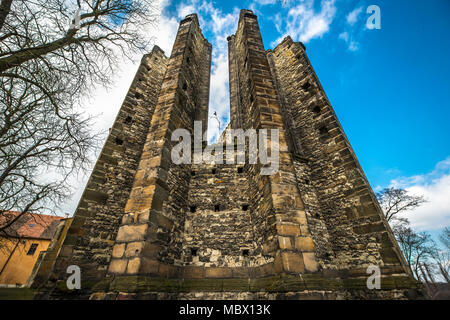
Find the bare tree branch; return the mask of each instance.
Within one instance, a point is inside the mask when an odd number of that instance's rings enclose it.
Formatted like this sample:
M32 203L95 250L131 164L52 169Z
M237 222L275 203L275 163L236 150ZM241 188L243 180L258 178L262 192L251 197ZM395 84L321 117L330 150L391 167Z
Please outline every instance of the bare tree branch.
M393 231L407 263L411 269L416 279L420 279L420 264L426 262L431 258L432 258L436 248L435 244L428 233L424 232L417 233L405 223L399 223L394 226Z
M131 59L135 54L148 52L151 37L148 33L148 27L154 25L156 20L155 0L0 0L0 115L0 206L0 218L6 216L9 211L20 212L16 216L1 220L0 233L12 227L27 212L50 212L73 191L68 185L68 181L74 174L85 171L91 165L90 157L98 148L100 135L92 130L92 119L82 107L84 98L95 86L109 86L123 58ZM79 25L75 23L75 13L79 13Z
M426 202L425 198L422 196L416 196L408 194L407 190L394 188L386 188L376 194L376 196L382 208L387 221L389 222L396 219L403 219L398 217L399 213L414 209Z
M12 0L1 0L0 7L0 30L1 30L5 22L6 18L10 11L11 3L12 5Z

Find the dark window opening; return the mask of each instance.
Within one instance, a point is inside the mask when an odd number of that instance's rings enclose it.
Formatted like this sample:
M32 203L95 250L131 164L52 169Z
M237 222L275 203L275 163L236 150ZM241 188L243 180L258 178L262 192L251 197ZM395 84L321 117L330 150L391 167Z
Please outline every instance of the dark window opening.
M311 85L309 82L306 82L306 83L302 85L302 89L306 91L308 91L310 89Z
M296 57L296 59L300 60L301 58L301 54L298 54Z
M242 209L243 211L247 211L249 206L247 205L242 205Z
M196 206L190 206L190 211L191 213L195 213L196 211Z
M242 256L249 256L249 250L247 249L243 249L242 252Z
M142 97L142 95L140 93L136 92L135 95L136 100L137 99L141 99Z
M123 145L123 141L124 142L122 139L118 138L116 138L115 141L116 144L119 145Z
M252 103L254 100L254 98L252 94L250 97L250 102Z
M237 170L238 173L243 173L243 167L238 167Z
M305 181L305 184L309 185L310 183L310 182L307 178Z
M156 57L155 56L154 61L158 61L158 58Z
M321 110L319 106L315 106L313 109L313 112L317 114L319 114Z
M150 72L152 69L150 66L146 66L147 71Z
M215 205L214 207L214 211L217 212L221 211L220 210L220 205Z
M212 174L216 174L217 172L217 170L215 168L211 170Z
M328 129L325 127L327 126L323 126L319 128L320 135L321 134L326 134L328 133Z
M185 92L187 90L187 86L186 82L184 83L183 84L182 88Z
M195 171L191 171L191 176L195 176L196 175Z
M132 117L131 116L127 116L124 121L125 123L130 124L132 121Z
M187 58L187 62L189 65L190 61L190 58L188 56Z
M196 248L192 248L190 249L191 253L191 256L197 256L198 254L198 249Z
M38 246L38 244L35 243L31 244L31 245L27 253L27 255L33 255L35 252Z

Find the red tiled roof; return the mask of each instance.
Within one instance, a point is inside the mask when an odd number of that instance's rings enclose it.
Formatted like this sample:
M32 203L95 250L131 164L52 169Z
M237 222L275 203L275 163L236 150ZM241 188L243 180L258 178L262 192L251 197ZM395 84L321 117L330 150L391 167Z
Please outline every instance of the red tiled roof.
M21 216L10 226L3 231L8 235L6 236L26 238L51 239L56 231L56 228L60 220L65 219L57 216L32 213L26 213ZM21 212L13 211L8 211L0 214L0 227L6 225L15 218L20 215ZM1 236L3 232L0 235Z

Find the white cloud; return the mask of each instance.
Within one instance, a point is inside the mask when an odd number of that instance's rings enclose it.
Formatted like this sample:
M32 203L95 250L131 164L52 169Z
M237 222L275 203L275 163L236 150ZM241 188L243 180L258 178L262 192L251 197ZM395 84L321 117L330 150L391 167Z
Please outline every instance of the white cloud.
M178 7L178 16L179 18L183 18L188 15L196 12L196 9L193 3L188 5L184 3L181 3Z
M328 32L336 12L335 1L333 0L322 0L320 6L321 7L320 12L316 12L314 8L314 0L305 0L289 10L287 16L283 35L270 44L275 47L285 36L290 35L294 41L301 41L306 43L312 39L322 37L322 35Z
M161 12L157 27L147 31L155 36L154 43L162 48L165 52L166 56L170 56L180 19L191 13L197 13L204 35L206 31L211 36L209 40L213 46L211 73L208 133L208 140L212 141L220 134L217 122L212 116L215 111L221 120L221 131L225 128L229 120L228 52L227 37L236 31L240 9L236 7L226 13L221 9L214 6L213 1L203 0L195 0L185 1L178 5L176 14L171 16L164 15L164 10L169 4L170 0L159 0L156 4L157 11ZM307 42L314 38L320 37L327 32L335 14L334 0L322 0L320 12L314 10L314 0L305 0L298 4L293 1L282 2L283 6L290 5L296 5L289 10L287 22L283 23L283 17L278 14L275 18L277 29L281 34L283 30L285 35L289 34L296 40ZM95 110L94 114L98 116L97 124L95 129L106 131L111 127L125 97L137 69L141 58L140 54L136 54L134 62L125 61L121 62L121 71L117 73L115 77L116 81L109 90L102 88L97 89L89 100L89 110ZM75 183L77 192L71 200L62 205L62 211L73 213L89 176L79 178ZM257 13L254 5L267 5L275 3L275 0L258 0L252 3L254 12Z
M281 28L282 24L283 21L280 13L278 13L274 15L272 19L273 19L274 23L278 33L280 33L282 32Z
M107 133L109 128L111 127L123 102L134 77L142 57L142 53L137 53L132 57L134 61L124 60L120 62L120 69L116 74L114 83L107 89L100 86L93 91L91 96L86 101L84 109L97 118L92 131L102 131ZM157 25L146 31L149 34L154 35L154 44L158 45L165 52L166 56L170 56L171 51L178 27L179 21L174 17L168 17L162 14L165 7L169 4L167 0L160 0L155 5L155 10L161 12ZM89 177L89 174L72 179L72 184L75 190L75 194L67 201L60 206L60 212L65 212L73 214L87 182Z
M217 120L210 117L216 112L221 122L221 131L225 128L226 124L229 119L229 107L228 80L229 76L228 69L228 57L223 51L218 56L213 57L213 62L211 78L211 87L209 113L210 116L208 124L208 140L217 139L220 133Z
M262 6L271 4L275 4L279 1L281 0L255 0L254 2Z
M174 17L169 18L161 14L159 21L159 27L157 28L155 44L159 46L165 53L166 57L170 57L173 44L175 40L176 34L178 29L179 21Z
M355 51L359 50L359 43L353 40L351 36L350 36L348 32L342 32L344 33L339 34L338 38L346 42L349 50L354 52Z
M203 29L210 31L214 34L212 41L213 49L210 91L210 101L209 114L216 112L221 120L221 129L224 129L229 119L228 66L227 36L235 32L239 16L239 9L234 7L233 12L226 14L213 6L211 2L195 0L183 3L177 7L177 16L168 16L163 14L164 10L169 5L169 0L160 0L156 5L156 10L160 12L157 26L147 31L150 34L154 35L154 43L163 49L166 55L170 57L180 20L190 13L198 13L199 21ZM107 132L112 125L126 95L139 65L141 58L141 53L135 55L134 61L121 61L120 71L115 76L116 80L109 89L100 87L94 91L92 95L86 103L86 109L98 118L94 130ZM81 197L90 174L73 179L72 184L75 190L73 197L60 206L59 211L73 214ZM218 125L216 119L210 118L208 126L208 135L210 139L219 135Z
M355 41L351 41L349 44L348 49L351 51L355 51L359 50L359 43Z
M358 21L358 17L360 13L361 13L363 8L362 7L358 7L360 8L357 8L352 11L346 16L346 20L348 24L352 26Z
M339 39L341 39L345 41L346 43L349 39L349 35L348 32L344 32L339 35Z
M118 72L115 76L115 80L111 87L107 89L100 86L93 92L86 104L86 110L90 111L94 110L93 115L97 116L96 129L103 131L107 131L112 125L117 114L128 91L130 85L134 77L142 57L142 53L136 53L133 58L133 61L126 60L120 61L120 68ZM162 14L163 10L168 4L168 0L161 0L155 4L155 10L161 12L158 22L155 26L150 26L146 32L154 36L154 44L158 45L165 52L166 56L170 56L172 47L174 42L179 23L175 17L167 17Z
M419 230L438 230L450 225L450 156L446 159L438 163L433 171L429 173L407 177L400 177L391 181L391 187L397 187L404 188L412 194L417 195L423 195L428 202L417 208L402 215L410 220L413 227Z
M220 133L217 119L211 116L216 112L221 122L220 129L223 130L229 121L229 91L228 78L229 74L228 69L228 44L227 37L235 32L238 23L239 15L239 9L235 7L231 12L226 13L214 6L213 2L207 1L192 0L178 7L178 16L188 12L186 8L190 8L193 12L197 13L204 35L207 31L211 36L210 41L213 47L212 56L209 111L208 132L208 141L213 141L218 138Z

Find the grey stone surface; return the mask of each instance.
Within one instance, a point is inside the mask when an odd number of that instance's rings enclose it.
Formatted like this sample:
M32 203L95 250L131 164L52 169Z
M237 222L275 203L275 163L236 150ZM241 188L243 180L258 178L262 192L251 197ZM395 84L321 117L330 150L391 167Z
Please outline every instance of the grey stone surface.
M287 38L274 49L265 52L256 16L250 10L241 10L237 32L228 38L229 52L231 128L276 129L280 131L280 165L277 174L266 176L260 174L261 164L174 164L171 160L171 133L179 127L193 131L194 121L202 121L205 131L207 122L212 47L202 34L196 14L190 15L181 21L170 59L158 47L145 56L98 160L79 205L52 274L44 287L40 288L37 298L121 299L403 299L420 297L420 286L411 278L368 182L306 55L304 45ZM67 276L64 268L72 263L82 268L83 290L69 293L64 287ZM366 267L377 264L382 270L382 290L368 290L366 286Z

